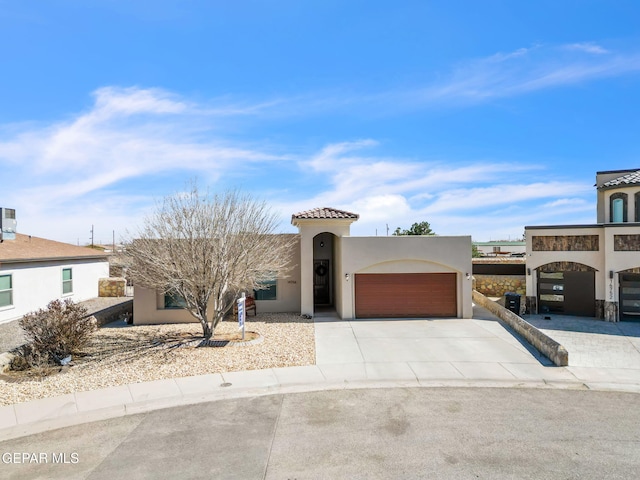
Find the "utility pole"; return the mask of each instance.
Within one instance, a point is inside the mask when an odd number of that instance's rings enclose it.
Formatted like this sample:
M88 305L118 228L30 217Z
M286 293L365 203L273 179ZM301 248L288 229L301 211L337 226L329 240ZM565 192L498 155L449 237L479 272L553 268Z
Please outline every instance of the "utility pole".
M112 251L115 255L116 251L115 236L115 230L111 231L113 232L113 239L112 237L113 245L113 249Z
M94 225L92 224L90 232L91 234L91 248L95 247L94 246Z

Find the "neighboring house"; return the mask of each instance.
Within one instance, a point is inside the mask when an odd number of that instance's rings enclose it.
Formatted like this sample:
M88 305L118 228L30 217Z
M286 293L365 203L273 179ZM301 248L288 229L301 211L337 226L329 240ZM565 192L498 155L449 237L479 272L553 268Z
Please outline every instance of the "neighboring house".
M44 307L54 299L71 299L76 302L98 297L98 282L100 278L109 277L109 264L107 256L102 252L73 245L15 233L15 211L11 209L0 209L2 232L0 239L0 323L20 318L25 314ZM7 223L12 224L12 228L7 228Z
M291 253L291 263L294 267L285 278L275 278L268 289L256 292L257 312L296 312L312 316L317 310L334 309L342 319L385 317L443 317L472 318L471 241L469 236L444 237L438 236L350 237L350 225L360 217L356 214L330 208L318 208L292 215L292 224L299 229L297 246ZM194 320L173 298L136 285L134 297L134 324L163 323Z
M500 256L520 256L524 257L526 252L526 241L490 241L488 242L473 242L479 253L483 256L495 257Z
M608 321L629 320L640 320L640 169L596 172L597 201L597 223L588 225L525 226L527 249L527 311L544 313L553 312L602 318Z

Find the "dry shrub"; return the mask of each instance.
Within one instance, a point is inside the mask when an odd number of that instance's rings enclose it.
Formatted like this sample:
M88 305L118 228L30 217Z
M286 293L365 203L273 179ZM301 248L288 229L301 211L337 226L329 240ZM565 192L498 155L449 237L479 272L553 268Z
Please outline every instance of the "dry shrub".
M95 318L86 316L87 312L86 308L68 299L64 301L56 300L50 302L47 307L25 315L20 321L20 325L24 331L29 342L27 348L23 350L23 358L30 367L41 366L45 364L60 364L63 359L86 346L92 334L97 328Z

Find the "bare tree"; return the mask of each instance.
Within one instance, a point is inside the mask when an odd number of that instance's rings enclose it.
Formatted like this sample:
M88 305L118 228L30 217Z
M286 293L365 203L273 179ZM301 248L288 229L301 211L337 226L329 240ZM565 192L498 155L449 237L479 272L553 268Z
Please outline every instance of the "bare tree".
M168 196L144 222L143 226L126 247L126 254L130 261L128 272L134 283L168 294L176 295L184 300L185 307L201 324L205 339L211 338L218 324L233 305L239 292L262 288L262 284L276 275L283 277L291 267L291 251L296 238L292 235L280 235L273 233L278 220L265 203L234 191L213 195L201 193L194 182L188 192Z

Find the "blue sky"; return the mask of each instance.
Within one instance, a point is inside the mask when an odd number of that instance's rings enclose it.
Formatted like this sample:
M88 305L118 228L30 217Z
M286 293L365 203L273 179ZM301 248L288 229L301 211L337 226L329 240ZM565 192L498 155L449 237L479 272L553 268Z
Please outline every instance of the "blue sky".
M281 215L283 232L296 231L290 224L291 213L316 207L336 207L361 214L351 234L380 235L425 219L441 235L471 234L475 241L521 237L525 225L595 223L595 171L640 168L638 133L640 128L640 5L637 1L543 0L529 2L485 0L397 1L260 1L0 0L0 130L1 206L17 209L19 232L65 241L86 244L92 224L97 242L131 233L160 198L179 191L193 178L217 192L237 187L269 202Z

